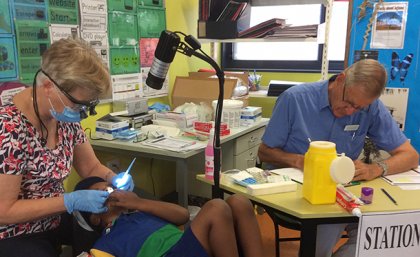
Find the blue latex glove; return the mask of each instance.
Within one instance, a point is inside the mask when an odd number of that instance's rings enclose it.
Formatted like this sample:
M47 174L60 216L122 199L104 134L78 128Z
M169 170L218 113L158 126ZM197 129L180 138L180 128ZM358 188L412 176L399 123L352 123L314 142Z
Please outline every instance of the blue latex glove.
M106 212L108 209L104 204L110 194L106 191L98 190L81 190L68 193L64 193L64 203L68 213L72 213L74 211L82 211L94 213L99 213Z
M161 112L170 111L170 106L159 102L157 102L148 107L149 110L155 110L155 111L160 113Z
M129 174L125 174L125 172L121 172L112 178L112 185L117 188L121 190L129 191L133 191L134 187L134 183L131 175Z

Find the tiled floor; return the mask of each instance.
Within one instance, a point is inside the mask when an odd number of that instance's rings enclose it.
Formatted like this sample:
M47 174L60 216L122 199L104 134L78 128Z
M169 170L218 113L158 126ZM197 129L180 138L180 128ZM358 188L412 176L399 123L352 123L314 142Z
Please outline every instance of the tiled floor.
M257 219L259 223L262 236L263 243L264 249L264 257L275 257L274 229L273 223L269 216L265 213L262 215L257 215ZM281 257L298 257L299 241L293 241L291 242L282 242L280 245L280 253ZM300 232L293 230L286 229L281 227L280 230L280 235L284 236L293 237L298 237L300 234Z

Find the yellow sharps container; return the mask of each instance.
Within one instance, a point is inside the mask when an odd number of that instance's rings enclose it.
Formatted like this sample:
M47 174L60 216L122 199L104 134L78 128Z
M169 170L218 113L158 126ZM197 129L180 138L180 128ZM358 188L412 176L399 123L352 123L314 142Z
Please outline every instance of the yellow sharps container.
M303 197L308 200L312 204L331 204L336 202L336 184L331 177L330 172L330 167L332 162L337 156L335 143L324 141L314 141L310 143L309 148L304 157L304 169L303 192Z

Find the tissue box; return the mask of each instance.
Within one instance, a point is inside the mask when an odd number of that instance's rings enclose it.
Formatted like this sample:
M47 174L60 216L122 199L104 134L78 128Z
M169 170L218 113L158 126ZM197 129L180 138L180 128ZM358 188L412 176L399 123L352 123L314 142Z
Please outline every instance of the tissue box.
M122 121L121 120L111 116L112 115L106 115L96 121L96 136L104 139L111 140L115 139L117 134L129 129L129 124L126 120Z
M183 129L188 128L193 126L193 122L198 120L198 115L196 114L187 114L175 112L166 112L162 113L156 113L155 115L155 119L158 120L170 121L176 123L178 127L178 128Z

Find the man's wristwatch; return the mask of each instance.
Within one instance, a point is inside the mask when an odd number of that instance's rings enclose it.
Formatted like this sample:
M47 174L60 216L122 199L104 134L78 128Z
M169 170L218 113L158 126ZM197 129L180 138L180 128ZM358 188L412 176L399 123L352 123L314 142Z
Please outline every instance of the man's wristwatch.
M380 161L376 163L377 165L381 167L382 171L381 177L382 176L386 176L388 173L388 166L384 161Z

